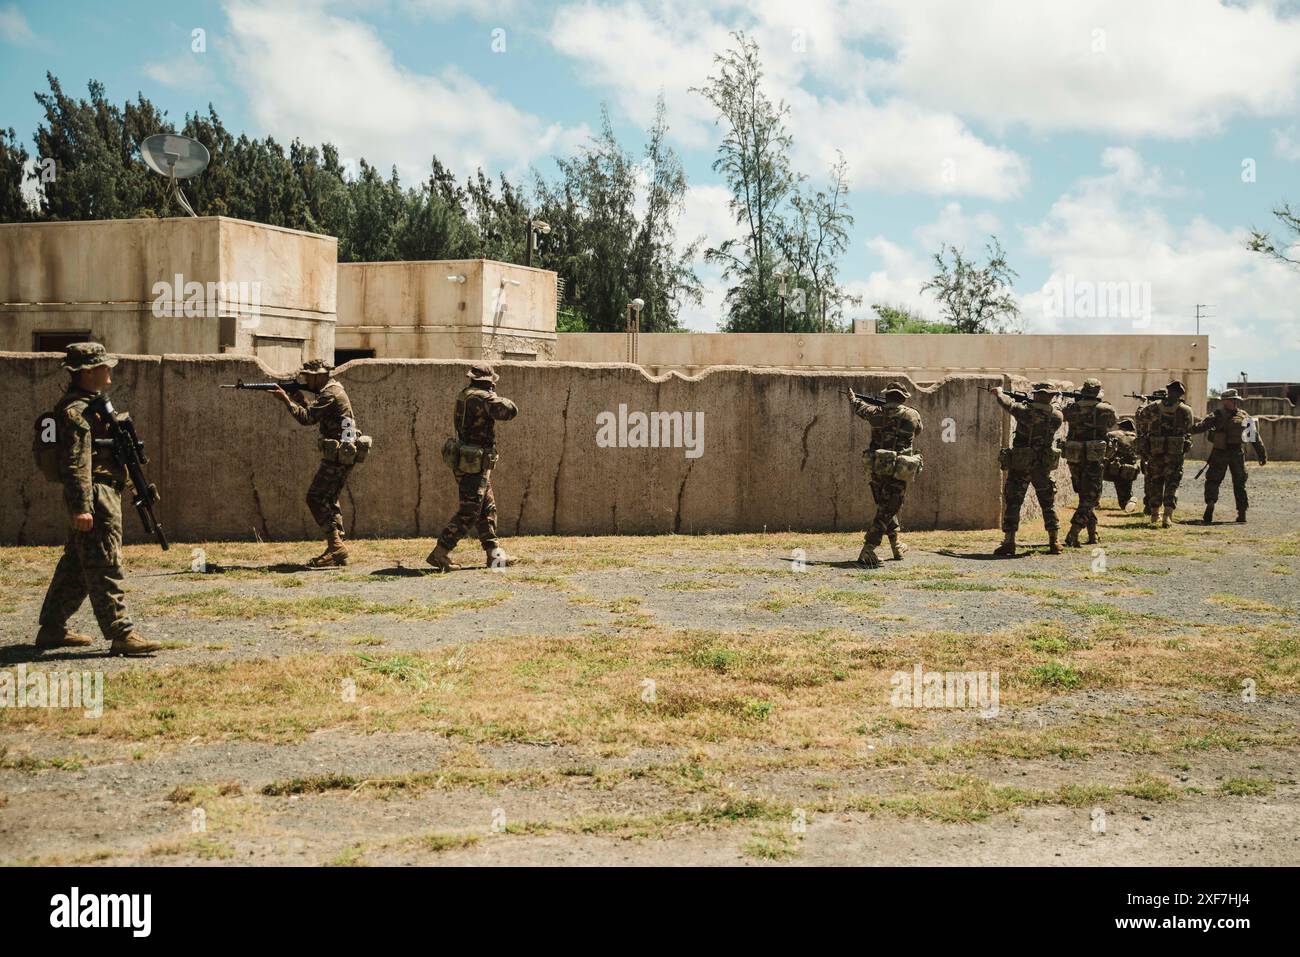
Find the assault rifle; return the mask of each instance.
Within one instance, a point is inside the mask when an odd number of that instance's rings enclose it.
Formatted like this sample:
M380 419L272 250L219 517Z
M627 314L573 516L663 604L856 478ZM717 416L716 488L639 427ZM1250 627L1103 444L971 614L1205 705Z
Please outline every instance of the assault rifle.
M848 388L839 390L840 395L847 395L853 398L874 406L883 406L888 403L884 397L879 395L865 394L858 393L850 387Z
M1003 389L1003 394L1016 401L1026 403L1030 403L1034 400L1032 394L1018 391ZM996 390L996 387L985 387L984 391L992 393Z
M280 381L246 383L241 378L234 384L221 384L222 388L271 392L279 388L292 395L311 390L295 379Z
M1092 398L1097 398L1096 394L1089 395L1079 391L1074 391L1060 390L1055 393L1058 397L1078 400Z
M1145 402L1153 401L1156 397L1154 394L1148 395L1133 393L1128 393L1123 395L1126 397L1131 397L1139 400Z
M164 551L168 550L169 544L162 527L152 509L161 500L156 486L148 482L142 467L148 462L144 454L144 446L137 436L129 413L118 413L106 395L102 393L88 404L88 409L102 418L107 424L109 438L93 440L98 446L111 448L115 461L126 470L132 490L132 500L146 532L154 536Z

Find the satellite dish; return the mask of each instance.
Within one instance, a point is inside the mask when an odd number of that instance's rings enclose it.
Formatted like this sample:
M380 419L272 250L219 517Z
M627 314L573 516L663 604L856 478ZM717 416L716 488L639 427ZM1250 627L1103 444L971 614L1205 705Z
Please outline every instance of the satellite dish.
M202 143L192 138L177 134L161 133L149 136L140 144L140 153L145 164L156 173L168 178L171 189L182 208L193 217L198 217L184 195L177 181L194 177L203 172L210 162L210 153Z

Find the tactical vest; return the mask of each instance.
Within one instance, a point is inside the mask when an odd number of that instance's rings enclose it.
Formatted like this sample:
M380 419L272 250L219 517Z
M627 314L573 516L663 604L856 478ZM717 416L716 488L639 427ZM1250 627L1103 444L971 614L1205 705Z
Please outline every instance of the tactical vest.
M1232 413L1221 407L1214 410L1210 438L1214 448L1219 449L1229 448L1236 449L1245 444L1243 436L1251 417L1240 408Z
M1185 409L1185 405L1181 401L1171 406L1163 402L1158 404L1150 418L1149 433L1153 436L1176 436L1188 434L1192 423L1190 414Z
M1031 448L1042 451L1053 447L1055 436L1060 424L1050 403L1032 402L1027 407L1029 414L1018 417L1012 443L1012 448Z
M872 408L866 418L871 427L871 439L869 448L873 450L879 449L906 452L911 450L916 430L913 416L920 417L914 410L902 405L887 406Z
M1112 408L1096 399L1081 399L1073 402L1063 410L1064 417L1069 426L1068 439L1072 441L1091 441L1104 440L1114 424L1115 415Z
M495 444L495 421L487 411L484 404L492 398L493 393L473 385L468 385L461 390L456 401L454 413L454 425L458 439L464 444L486 448L492 448Z

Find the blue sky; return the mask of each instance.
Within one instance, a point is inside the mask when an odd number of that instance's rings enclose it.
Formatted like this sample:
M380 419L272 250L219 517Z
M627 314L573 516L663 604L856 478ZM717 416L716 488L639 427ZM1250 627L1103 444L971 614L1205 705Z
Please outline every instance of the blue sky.
M12 126L29 146L40 115L32 95L50 70L77 96L96 77L116 103L142 92L176 119L213 103L230 129L337 144L343 157L398 167L407 181L420 177L433 153L463 176L477 164L521 178L532 166L550 175L554 157L584 143L606 102L625 145L637 146L661 90L691 189L678 231L718 242L731 230L722 186L710 167L719 138L706 102L688 88L702 84L731 30L745 28L761 45L770 93L790 104L791 160L815 184L839 149L848 161L855 223L842 274L867 302L901 303L937 316L937 305L919 293L933 251L944 241L977 252L990 232L1000 236L1020 277L1016 285L1027 332L1192 332L1195 303L1215 304L1202 328L1211 335L1211 384L1220 384L1245 369L1253 380L1300 378L1300 274L1242 249L1247 227L1272 225L1271 208L1284 199L1300 204L1300 10L1294 2L1220 3L1209 0L1055 3L940 0L648 3L405 0L180 2L158 4L0 1L0 126ZM720 312L721 281L702 265L708 296L685 320L694 329L713 330ZM1104 308L1079 300L1059 309L1059 290L1117 290L1130 297ZM204 30L205 50L192 51L195 29Z

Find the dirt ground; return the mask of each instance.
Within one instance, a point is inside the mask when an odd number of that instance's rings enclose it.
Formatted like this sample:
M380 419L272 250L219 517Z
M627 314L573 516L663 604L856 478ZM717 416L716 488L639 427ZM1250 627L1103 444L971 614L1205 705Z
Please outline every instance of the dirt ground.
M129 607L143 635L166 643L151 659L110 659L87 606L73 624L98 642L88 653L34 653L35 621L56 548L0 548L0 671L102 673L102 716L67 707L0 707L0 861L12 864L1300 864L1300 496L1300 464L1250 466L1251 522L1236 525L1228 488L1215 525L1200 525L1200 486L1186 470L1179 525L1152 529L1105 498L1100 545L1049 557L1041 527L1022 528L1023 555L994 560L997 531L913 533L906 559L870 573L853 567L860 534L808 534L518 539L505 542L516 564L433 575L422 562L431 541L358 541L348 568L314 571L301 565L318 543L221 543L127 548ZM998 681L993 702L899 702L894 694L919 668ZM467 542L455 555L481 565L481 552Z

